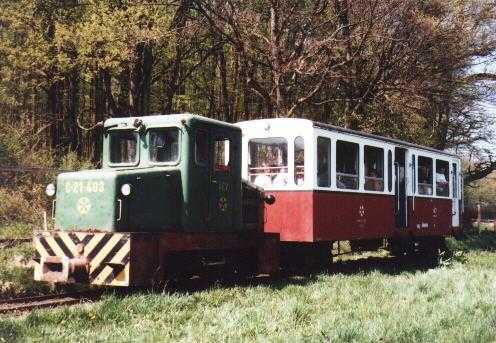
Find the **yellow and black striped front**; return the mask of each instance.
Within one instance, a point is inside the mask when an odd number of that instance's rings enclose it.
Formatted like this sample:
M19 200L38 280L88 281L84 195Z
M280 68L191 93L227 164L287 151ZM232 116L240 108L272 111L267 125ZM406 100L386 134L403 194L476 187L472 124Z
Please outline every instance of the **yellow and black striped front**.
M37 231L34 236L34 242L35 248L41 260L45 257L57 257L62 259L85 258L89 261L89 283L97 285L124 286L130 286L130 267L131 235L127 233L78 232L54 231ZM43 280L42 275L42 267L39 263L35 268L35 280Z

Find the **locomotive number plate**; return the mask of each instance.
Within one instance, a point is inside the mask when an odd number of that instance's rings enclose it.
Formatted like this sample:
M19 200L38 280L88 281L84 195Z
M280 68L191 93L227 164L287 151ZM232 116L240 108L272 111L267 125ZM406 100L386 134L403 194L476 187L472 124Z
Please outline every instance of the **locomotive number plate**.
M76 181L72 182L66 182L65 185L65 192L68 193L73 193L77 194L86 193L103 193L104 191L104 182L102 181Z

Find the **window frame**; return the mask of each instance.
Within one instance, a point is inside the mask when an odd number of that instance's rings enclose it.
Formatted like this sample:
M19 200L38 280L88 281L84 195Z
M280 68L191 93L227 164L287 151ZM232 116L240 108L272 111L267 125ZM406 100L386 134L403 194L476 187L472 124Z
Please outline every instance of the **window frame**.
M363 191L362 187L361 176L361 152L363 144L349 140L338 138L335 143L336 148L335 149L335 162L333 167L335 171L335 188L340 191L353 191L358 192ZM356 164L357 174L342 173L338 171L338 164L339 166L338 160L339 156L338 147L340 142L354 145L357 147L357 151L355 163ZM351 177L356 177L357 181L357 188L345 188L339 187L338 178L341 175Z
M452 193L451 198L454 199L459 199L459 186L458 167L458 163L456 162L450 161L451 169L450 171L452 179L451 181L452 185Z
M435 191L434 189L435 185L434 180L435 157L417 154L417 158L416 159L417 163L416 174L416 189L417 193L415 193L419 196L426 197L436 197ZM420 192L420 176L419 169L421 164L420 161L422 158L425 159L429 159L431 162L431 184L430 182L431 190L432 190L430 194ZM422 185L430 185L428 184L426 183L422 183Z
M226 135L218 134L213 136L214 137L212 141L211 147L212 155L212 169L211 169L213 173L220 173L228 175L232 173L232 165L230 164L232 156L232 138ZM229 156L228 163L223 166L228 168L224 169L226 170L217 169L216 158L217 158L216 153L216 142L224 142L224 154L226 150ZM228 141L228 149L225 148L225 142ZM224 156L224 164L225 162L225 154Z
M386 176L385 178L386 173L385 152L387 150L386 148L377 146L364 143L363 146L363 157L362 155L363 168L364 172L363 173L363 192L384 193L386 190ZM383 184L382 190L377 190L367 189L366 186L367 182L367 178L371 179L371 177L366 176L366 172L365 171L367 166L365 161L366 151L367 148L382 150L382 178L377 178L375 179L380 180L382 179L382 186Z
M281 168L286 168L286 171L288 183L284 186L273 186L271 178L271 185L266 187L266 189L273 189L286 188L293 185L290 181L290 146L291 138L287 136L281 135L276 136L265 137L255 136L247 139L246 146L247 151L246 172L246 177L250 182L254 183L254 179L252 182L252 176L257 174L251 174L250 170L250 166L252 163L251 148L251 144L271 145L272 144L264 143L257 142L255 141L264 140L278 139L283 140L281 144L285 144L286 156L286 165ZM255 168L260 168L259 166Z
M304 135L298 135L294 137L293 142L293 153L292 157L293 171L293 185L297 187L302 187L305 185L307 178L307 173L308 171L306 167L306 154L305 137ZM303 143L303 182L300 184L297 183L297 173L296 166L297 168L295 156L296 158L296 142L300 137ZM288 167L288 173L289 171L289 165ZM290 164L288 160L288 165Z
M332 141L333 141L330 137L319 135L317 135L316 146L316 167L315 172L316 182L316 186L319 188L329 189L332 188L333 180L332 176L333 166L332 160L333 152L332 150L333 146ZM318 151L319 145L319 141L325 141L326 144L328 144L328 168L327 166L328 172L328 184L327 186L323 186L319 185L318 173L319 171L319 156Z
M451 191L452 186L451 184L452 180L450 179L451 175L450 166L450 161L436 158L435 161L435 176L433 175L434 182L435 186L435 195L436 197L445 198L452 198L451 194L452 190ZM447 172L448 178L447 182L448 190L448 194L446 195L439 195L437 189L437 172L438 162L444 162L447 166Z
M392 150L388 148L387 151L387 156L388 162L387 160L387 165L388 171L387 169L388 177L388 186L387 191L388 193L392 193L394 191L393 184L393 169L394 164L393 161L393 157Z
M208 167L209 163L210 147L210 136L208 131L204 129L197 129L195 134L194 143L194 149L195 163L197 166L204 167ZM197 151L198 153L197 145L199 132L201 132L205 133L206 137L206 141L207 147L206 146L207 154L207 158L205 162L201 164L198 160L198 156Z
M108 137L108 151L107 155L108 159L108 165L111 167L124 167L139 166L141 157L140 155L141 151L140 142L140 136L139 132L134 129L124 128L113 128L107 131ZM115 163L111 161L112 145L112 134L119 133L123 132L128 132L133 133L136 138L136 161L132 162Z
M182 155L181 152L182 135L182 131L180 127L176 126L162 126L158 127L148 127L146 131L146 140L148 148L148 160L151 165L164 166L175 166L180 164ZM153 131L167 130L168 129L176 129L178 133L178 157L176 161L160 162L152 161L151 156L151 138L150 133Z

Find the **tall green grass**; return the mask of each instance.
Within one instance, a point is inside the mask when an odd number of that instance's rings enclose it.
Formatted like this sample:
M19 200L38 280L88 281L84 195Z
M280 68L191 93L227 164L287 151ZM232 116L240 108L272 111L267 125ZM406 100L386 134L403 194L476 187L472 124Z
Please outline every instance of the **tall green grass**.
M256 280L246 285L211 285L204 289L172 291L164 293L136 292L130 295L108 294L99 302L69 308L37 311L19 318L4 316L0 321L0 341L67 341L152 342L174 341L193 342L243 341L306 342L491 342L496 340L496 254L493 250L494 245L486 246L485 239L496 241L495 233L488 233L480 237L470 236L460 242L451 241L450 245L465 250L463 259L452 258L435 269L416 264L402 265L391 259L373 257L336 263L330 272L311 276L289 277L276 281Z

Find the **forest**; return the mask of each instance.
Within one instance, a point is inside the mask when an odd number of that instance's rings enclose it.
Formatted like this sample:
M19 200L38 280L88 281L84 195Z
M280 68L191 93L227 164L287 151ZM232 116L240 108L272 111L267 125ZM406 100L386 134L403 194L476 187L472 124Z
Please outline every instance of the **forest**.
M467 183L491 174L496 167L491 150L479 148L493 142L494 119L481 104L494 100L496 75L484 68L494 61L496 46L496 6L493 0L355 0L224 0L10 0L0 2L0 141L0 161L6 165L26 164L26 158L13 158L12 151L46 151L52 155L50 164L59 166L64 156L99 164L101 147L101 132L97 123L110 117L191 112L231 122L262 117L302 117L463 153L468 156ZM44 157L32 160L43 165Z

